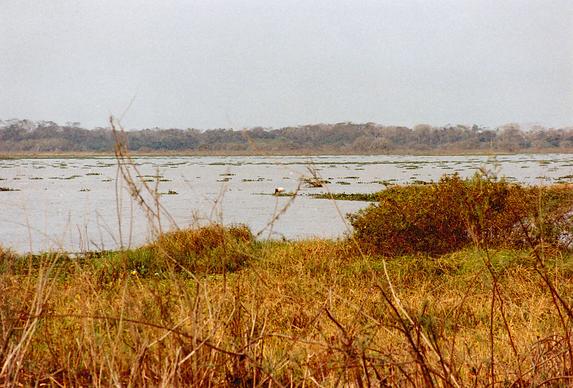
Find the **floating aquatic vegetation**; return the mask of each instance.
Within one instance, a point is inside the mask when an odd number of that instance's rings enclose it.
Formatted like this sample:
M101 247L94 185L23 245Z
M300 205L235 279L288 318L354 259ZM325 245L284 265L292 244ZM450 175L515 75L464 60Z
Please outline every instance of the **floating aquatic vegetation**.
M323 187L324 184L328 184L331 182L330 181L314 177L307 177L302 179L303 183L308 187L312 188L316 188Z
M265 180L265 178L261 177L256 178L258 179L251 179L245 178L240 181L244 182L261 182ZM284 178L282 179L287 179L285 178Z
M75 179L78 178L82 176L79 175L73 175L66 177L60 179L69 180Z
M159 179L164 178L164 176L160 174L155 174L153 175L139 175L136 177L141 178L148 178Z
M87 176L98 176L103 174L96 172L95 172L90 172L85 175Z
M343 181L338 181L334 183L337 183L335 184L344 185L351 185L351 183Z
M7 192L22 191L19 189L17 189L5 187L0 187L0 192Z
M387 186L392 184L392 181L395 181L395 179L390 179L386 180L375 180L367 183L372 184L378 184L382 185Z
M78 191L82 192L87 192L92 191L88 188L83 188Z
M378 193L323 193L319 194L311 194L311 197L317 199L330 199L338 200L361 201L374 202L378 201Z

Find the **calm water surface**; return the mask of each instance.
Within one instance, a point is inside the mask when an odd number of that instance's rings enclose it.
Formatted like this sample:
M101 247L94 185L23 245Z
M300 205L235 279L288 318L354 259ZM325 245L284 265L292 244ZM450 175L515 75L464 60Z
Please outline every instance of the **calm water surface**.
M556 182L570 182L573 177L573 156L566 154L541 155L477 156L409 156L231 157L142 157L135 160L143 178L163 193L174 192L178 194L161 194L161 201L179 227L217 221L227 224L244 223L263 238L340 237L349 231L344 215L367 206L366 202L332 201L311 198L308 194L327 192L375 192L384 188L386 184L436 180L444 174L458 173L462 176L472 176L479 168L486 168L510 180L530 184L546 184ZM151 238L149 223L138 205L132 201L121 180L117 180L117 164L114 158L81 159L28 159L0 160L0 187L17 191L0 191L0 244L20 252L59 249L74 251L116 248L122 246L143 244ZM321 188L302 186L296 198L272 196L274 188L280 186L289 191L296 191L302 177L310 177L309 167L330 183ZM276 213L291 201L290 206L270 228L266 226ZM174 227L164 218L163 225L166 229Z

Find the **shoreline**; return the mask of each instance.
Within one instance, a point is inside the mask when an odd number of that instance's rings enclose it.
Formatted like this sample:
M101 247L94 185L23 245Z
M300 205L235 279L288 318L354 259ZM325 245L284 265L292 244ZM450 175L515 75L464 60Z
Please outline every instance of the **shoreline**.
M249 157L310 156L322 157L327 156L499 156L512 155L573 154L573 148L569 149L542 149L515 151L469 150L436 150L432 151L400 150L383 153L349 152L332 150L324 151L313 150L281 151L227 151L223 152L213 151L196 151L192 150L178 151L129 151L130 156L135 157L232 157L240 156ZM75 159L98 158L116 158L115 152L75 152L71 151L61 152L40 152L18 151L10 152L0 151L0 160L21 159Z

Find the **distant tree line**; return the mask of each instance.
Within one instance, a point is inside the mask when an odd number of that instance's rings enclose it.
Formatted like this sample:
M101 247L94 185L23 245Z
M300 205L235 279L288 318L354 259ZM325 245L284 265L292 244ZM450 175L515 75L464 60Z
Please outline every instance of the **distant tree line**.
M318 124L272 129L257 127L240 131L227 129L212 129L203 131L195 129L148 129L125 131L125 136L130 150L142 152L162 151L271 153L306 152L329 153L370 153L462 151L505 151L568 150L573 149L573 127L561 128L546 128L538 126L523 131L516 123L493 129L477 126L451 125L440 127L418 125L412 128L400 126L386 126L373 123L360 124L350 123L332 124ZM114 138L111 130L107 128L84 129L77 123L56 124L50 121L9 120L0 122L0 152L109 152L113 150Z

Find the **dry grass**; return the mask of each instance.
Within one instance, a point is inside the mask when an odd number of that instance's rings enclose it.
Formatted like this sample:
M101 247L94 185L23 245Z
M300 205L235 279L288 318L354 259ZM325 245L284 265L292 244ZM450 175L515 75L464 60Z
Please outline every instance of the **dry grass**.
M85 385L258 385L462 386L499 384L521 386L568 382L570 366L568 339L570 323L566 317L564 327L552 294L536 270L536 257L527 251L487 252L499 291L491 308L493 280L484 260L486 253L472 248L432 259L422 256L403 256L386 263L389 285L381 258L361 256L351 242L317 241L256 243L242 269L226 275L180 271L167 263L172 260L149 247L145 251L158 263L166 262L162 271L140 273L137 268L125 267L113 277L102 276L109 264L121 262L121 253L81 262L54 257L35 258L44 265L19 266L20 271L6 270L0 275L1 347L2 383ZM545 258L545 267L560 296L573 293L573 267L570 256L557 253ZM143 255L144 248L131 255ZM493 347L488 343L491 331Z

